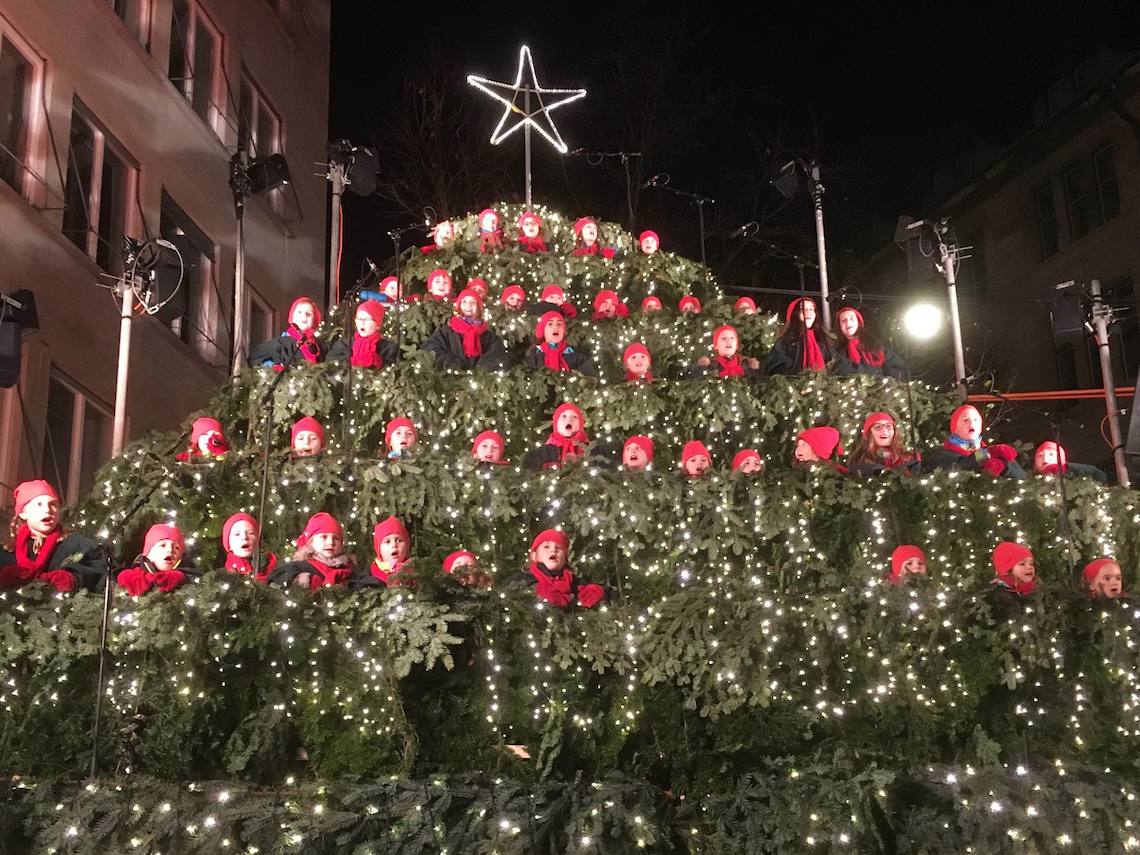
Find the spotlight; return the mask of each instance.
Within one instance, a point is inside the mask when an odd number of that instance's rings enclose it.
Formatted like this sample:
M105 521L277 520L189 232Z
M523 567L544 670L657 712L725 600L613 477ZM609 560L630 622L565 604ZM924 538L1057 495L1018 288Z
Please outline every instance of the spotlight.
M904 315L903 324L908 334L917 339L922 340L930 339L938 333L942 324L942 313L938 308L928 303L919 303L909 308Z

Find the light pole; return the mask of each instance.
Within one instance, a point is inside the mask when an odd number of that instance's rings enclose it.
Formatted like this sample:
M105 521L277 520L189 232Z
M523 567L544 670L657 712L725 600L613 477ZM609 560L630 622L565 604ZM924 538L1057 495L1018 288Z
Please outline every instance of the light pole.
M823 200L825 189L821 181L821 172L819 163L815 160L807 161L796 159L789 162L782 167L777 177L769 182L787 199L793 199L800 187L800 171L810 182L810 193L813 204L817 247L823 329L831 331L831 316L829 300L829 289L823 209Z

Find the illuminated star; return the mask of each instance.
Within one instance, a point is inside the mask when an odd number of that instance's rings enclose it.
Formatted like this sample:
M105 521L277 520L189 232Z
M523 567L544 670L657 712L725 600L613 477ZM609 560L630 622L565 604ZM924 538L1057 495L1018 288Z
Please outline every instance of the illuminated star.
M559 152L565 154L568 148L562 139L550 115L553 110L585 96L586 89L544 89L538 84L530 49L525 45L520 48L518 67L514 84L493 81L474 75L468 75L467 82L489 95L503 105L505 110L490 138L490 144L497 145L523 127L530 126L539 132ZM538 109L528 109L516 102L522 101L525 106L525 95L528 91L537 101ZM503 129L512 112L517 114L517 120L509 128ZM523 84L524 68L529 71L529 83ZM558 97L548 103L543 100L544 95Z

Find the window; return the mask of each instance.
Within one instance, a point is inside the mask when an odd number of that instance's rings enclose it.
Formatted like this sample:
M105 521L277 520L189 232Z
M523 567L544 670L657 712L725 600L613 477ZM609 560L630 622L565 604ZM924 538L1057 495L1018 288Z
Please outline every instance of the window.
M96 471L110 457L112 433L112 418L108 408L53 371L49 380L47 418L40 470L50 479L58 481L62 498L68 503L73 503L92 486Z
M1073 164L1037 191L1035 202L1043 256L1049 257L1065 246L1082 238L1119 214L1120 210L1119 190L1111 146L1105 146L1088 158Z
M136 170L120 146L102 130L77 101L73 111L65 193L66 205L63 217L63 234L108 273L116 276L122 269L121 253L124 235L129 234L130 204L136 179Z
M239 138L250 159L283 152L284 148L281 131L281 120L264 95L256 86L246 72L242 74L238 118L238 128Z
M214 244L193 222L171 198L164 193L161 205L160 233L163 238L174 242L179 246L183 263L183 276L176 298L169 303L170 310L164 315L171 330L211 365L221 368L228 367L230 334L216 279Z
M194 110L221 138L224 134L223 74L221 53L222 39L220 32L208 19L198 0L172 0L171 46L168 77L183 94Z
M0 18L0 179L28 198L31 192L29 181L32 177L30 165L31 158L34 106L38 102L42 67L31 52L23 49L4 33L4 22Z
M247 355L257 343L273 339L276 333L273 308L247 283L247 292L249 300L249 314L247 326Z
M144 49L149 51L150 45L150 32L152 8L152 0L107 0L109 6L116 15L124 24L134 39L140 43Z

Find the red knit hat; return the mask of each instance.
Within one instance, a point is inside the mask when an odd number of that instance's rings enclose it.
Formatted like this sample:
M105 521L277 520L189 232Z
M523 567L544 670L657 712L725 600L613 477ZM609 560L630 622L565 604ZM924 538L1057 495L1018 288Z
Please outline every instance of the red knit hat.
M522 226L526 221L531 220L537 222L541 227L542 223L542 219L538 215L531 211L525 211L519 215L518 222L518 226Z
M978 414L981 419L981 414L976 407L971 404L963 404L954 410L950 418L950 433L954 433L956 424L960 416L967 411L972 410Z
M234 526L239 522L247 522L254 528L254 536L257 537L260 531L259 523L249 513L239 512L230 516L224 523L221 534L221 543L225 551L229 553L229 537Z
M493 430L485 430L475 437L472 447L471 453L474 458L478 446L486 440L490 439L495 441L498 445L501 452L505 451L505 444L501 435L497 432Z
M162 540L170 540L176 543L182 551L186 551L182 534L176 526L167 524L155 524L150 527L145 536L142 552L144 555L149 552L152 547Z
M296 546L301 549L310 539L318 534L335 534L343 537L343 529L340 523L330 514L322 511L310 517L303 532L296 540Z
M14 492L15 514L21 513L29 502L41 496L49 496L57 502L61 500L57 492L51 484L44 480L32 480L23 482L17 486Z
M606 289L598 292L594 299L593 306L596 311L600 311L601 306L607 301L611 301L617 304L621 302L619 297L615 291Z
M622 357L622 361L623 365L633 355L641 354L651 359L651 355L645 345L639 342L634 342L627 346Z
M466 297L471 297L477 302L479 313L482 314L484 305L482 296L474 288L468 287L462 290L455 299L454 304L457 311L459 310L460 302Z
M656 241L658 248L660 247L660 240L658 234L652 230L645 230L638 236L638 246L647 238L650 237Z
M925 562L926 557L922 550L915 545L907 544L897 546L891 556L891 570L889 576L890 580L896 582L901 576L903 565L907 560L914 558L918 558Z
M519 284L510 284L504 288L500 296L500 303L505 304L508 298L512 295L516 294L525 301L526 294L524 289Z
M635 435L628 438L623 445L623 456L626 447L632 444L638 446L644 453L651 463L654 458L654 444L651 438L645 435Z
M745 461L753 456L762 463L762 458L755 449L747 448L739 451L735 454L732 463L732 471L737 472Z
M447 269L437 268L429 273L425 280L430 291L431 282L437 277L441 276L445 278L448 284L449 290L453 282L451 273Z
M379 289L382 293L386 293L387 286L392 283L399 285L397 277L393 276L387 276L382 279L379 284Z
M723 333L730 331L737 335L738 340L739 342L739 335L736 329L731 325L726 324L718 327L713 331L711 339L714 349L720 337Z
M557 434L557 425L560 415L567 411L572 411L578 415L581 427L580 429L584 430L586 422L585 417L581 409L573 403L565 402L557 407L554 412L552 418L552 428Z
M212 431L222 433L222 427L219 421L213 418L207 417L200 417L192 422L191 433L191 443L196 446L199 440L204 436Z
M472 561L477 561L477 556L473 553L467 550L457 550L448 555L442 562L442 569L444 573L451 573L455 564L458 559L466 557L472 559Z
M794 314L798 306L802 302L809 302L815 305L815 301L808 298L798 298L790 302L786 310L785 321L787 323L791 323Z
M478 214L478 221L481 229L483 219L488 215L494 216L497 223L499 219L498 212L490 208L485 208Z
M540 296L540 301L546 301L551 296L556 294L565 300L565 292L558 284L549 284L542 289Z
M488 288L486 280L478 277L474 277L469 279L466 287L474 290L479 293L481 297L488 292Z
M797 438L806 442L821 459L833 459L833 455L841 456L844 452L840 442L840 434L836 428L828 426L819 426L810 428L800 433Z
M596 227L596 223L592 217L580 217L575 222L573 229L576 236L580 238L583 227L587 224L594 224Z
M690 440L684 444L681 456L681 462L682 468L692 457L703 455L711 461L711 455L703 442L696 440Z
M534 539L530 547L531 551L537 550L542 543L549 542L554 542L560 544L563 549L569 551L569 539L567 533L554 529L548 529L539 533Z
M893 427L896 423L892 415L884 411L874 412L867 416L863 424L862 431L862 435L866 437L875 423L882 421L889 421Z
M1035 451L1035 458L1044 451L1054 447L1057 453L1057 458L1059 466L1063 468L1067 466L1067 454L1065 448L1054 441L1050 440L1046 440L1039 445Z
M361 302L357 308L357 314L362 312L369 316L379 327L383 324L385 313L385 307L380 302L370 299Z
M418 433L413 422L408 417L396 417L389 421L386 427L385 434L385 446L390 443L391 437L395 430L402 427L406 427L411 429L415 440L418 440Z
M1109 565L1114 564L1119 565L1115 558L1107 557L1101 557L1090 562L1085 566L1082 572L1082 577L1085 584L1090 585L1094 582L1100 570Z
M392 534L400 534L410 545L411 539L403 522L394 516L390 516L377 524L373 530L373 548L376 555L380 555L380 546L383 540L388 536Z
M1002 576L1007 576L1015 564L1024 559L1032 556L1031 550L1023 545L1009 541L1002 541L993 549L992 559L997 575Z
M655 305L658 309L662 309L662 302L659 297L653 295L649 295L642 299L641 308L643 312L651 305Z
M290 324L292 320L293 313L299 304L306 303L311 305L313 316L313 325L311 329L315 329L320 325L322 318L321 312L315 301L311 297L303 296L295 299L291 305L287 317Z
M734 311L740 311L743 309L749 309L754 313L757 309L755 302L751 297L744 296L737 299L734 305Z
M692 306L698 314L701 310L701 304L699 299L692 295L685 295L680 300L678 306L678 311L684 311L687 306Z
M310 431L316 433L323 446L325 439L325 434L322 425L314 417L306 416L294 423L291 430L291 445L295 443L297 434L303 431Z
M536 323L534 332L536 340L540 342L545 341L545 330L548 323L553 320L566 321L564 316L560 311L552 310L544 313Z

